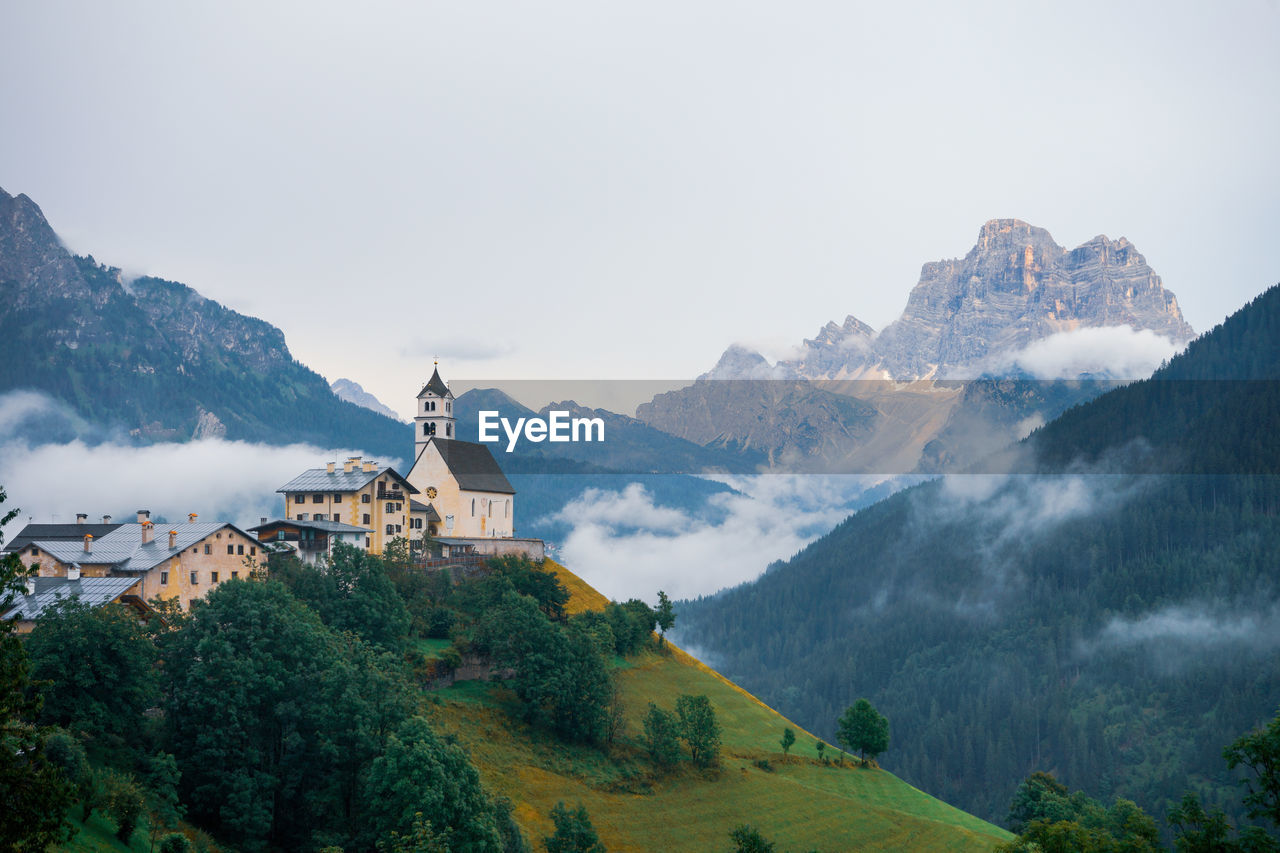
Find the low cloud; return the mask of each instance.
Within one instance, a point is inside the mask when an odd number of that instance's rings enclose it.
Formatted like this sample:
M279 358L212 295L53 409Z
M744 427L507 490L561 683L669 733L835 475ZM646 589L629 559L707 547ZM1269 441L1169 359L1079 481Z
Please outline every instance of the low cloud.
M1133 618L1113 618L1098 635L1091 647L1125 647L1147 643L1166 643L1171 642L1203 646L1241 645L1260 650L1273 649L1280 645L1280 604L1263 610L1227 607L1221 604L1190 603L1167 607Z
M1179 352L1183 348L1171 340L1151 330L1136 330L1129 326L1083 328L1058 333L1033 342L1023 349L1010 353L1001 354L974 367L972 374L986 373L996 375L1029 374L1038 380L1074 379L1084 374L1119 379L1139 379L1148 377L1159 365Z
M564 508L556 518L573 525L560 550L563 562L612 599L640 598L652 602L660 588L676 599L711 593L758 577L772 562L789 557L832 528L852 512L857 499L877 483L873 478L845 476L766 475L718 478L737 491L708 498L711 520L655 504L653 496L638 483L617 492L590 490Z
M274 491L305 469L352 455L362 455L360 450L328 449L302 444L279 446L215 439L136 446L118 439L101 441L79 438L41 445L26 434L33 419L68 417L64 407L44 395L32 392L14 392L0 396L0 483L9 495L1 510L20 509L20 515L3 531L7 540L26 522L74 522L76 513L87 513L93 522L108 514L118 521L132 520L135 509L146 508L169 523L184 521L190 512L197 512L204 521L225 520L244 526L256 525L262 516L274 517L282 513L282 497Z

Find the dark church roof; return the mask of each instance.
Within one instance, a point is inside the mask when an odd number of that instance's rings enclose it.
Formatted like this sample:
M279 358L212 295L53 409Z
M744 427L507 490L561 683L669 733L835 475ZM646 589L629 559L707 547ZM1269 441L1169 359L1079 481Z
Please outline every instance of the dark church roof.
M437 368L435 368L431 377L418 396L420 399L430 393L442 397L448 396L451 392L440 376Z
M463 490L498 493L515 494L514 490L486 445L436 436L430 440L438 449L448 469Z

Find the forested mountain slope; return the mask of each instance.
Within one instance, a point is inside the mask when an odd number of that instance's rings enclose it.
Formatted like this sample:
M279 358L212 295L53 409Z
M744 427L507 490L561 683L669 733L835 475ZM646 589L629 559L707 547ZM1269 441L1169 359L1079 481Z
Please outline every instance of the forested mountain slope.
M830 735L841 709L865 695L890 719L894 740L881 762L914 784L985 818L1001 821L1017 782L1035 769L1052 770L1068 785L1101 797L1125 795L1159 816L1186 789L1195 789L1239 819L1238 791L1220 756L1224 744L1274 715L1280 699L1280 591L1278 587L1280 484L1275 478L1280 391L1273 380L1280 368L1280 288L1270 289L1152 376L1069 411L1012 452L1008 464L1040 475L956 475L905 491L859 513L755 582L681 606L679 638L713 665L819 735Z
M126 281L119 270L67 252L36 204L24 195L11 196L0 189L0 381L0 392L21 389L40 391L67 405L83 421L80 432L92 436L127 434L139 442L213 436L271 443L308 442L319 446L360 449L388 458L406 458L410 451L411 434L408 426L336 397L322 377L292 358L281 331L267 322L232 311L185 285L150 277Z

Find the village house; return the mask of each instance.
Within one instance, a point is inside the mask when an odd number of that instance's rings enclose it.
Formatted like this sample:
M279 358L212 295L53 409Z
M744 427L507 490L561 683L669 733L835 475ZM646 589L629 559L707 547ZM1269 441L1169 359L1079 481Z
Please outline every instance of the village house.
M277 490L285 499L285 519L295 522L334 522L361 528L365 538L364 549L379 555L393 538L409 536L410 496L419 491L392 468L379 466L360 457L350 457L341 464L330 462L323 468L309 469Z
M130 596L143 603L157 597L177 601L183 609L224 581L245 577L260 567L257 539L228 522L200 523L192 512L187 521L158 532L148 510L139 510L134 523L89 525L80 514L76 525L27 525L4 550L19 554L23 564L35 572L37 584L31 596L59 594L60 589L48 579L82 582L77 589L96 600L116 586L91 583L86 587L84 581L95 578L133 579L134 583L118 591L110 601ZM74 590L70 584L64 591L71 595Z
M301 521L285 519L270 521L263 519L261 524L249 530L257 536L265 551L270 544L272 553L292 553L305 563L315 565L321 556L328 557L336 545L343 544L365 551L371 538L370 531L362 527L334 521ZM289 546L282 550L279 545Z

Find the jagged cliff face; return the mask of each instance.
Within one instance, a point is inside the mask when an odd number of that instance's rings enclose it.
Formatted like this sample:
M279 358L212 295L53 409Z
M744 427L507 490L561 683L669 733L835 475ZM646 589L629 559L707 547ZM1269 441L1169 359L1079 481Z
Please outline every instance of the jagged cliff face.
M324 446L360 447L384 456L401 456L410 448L404 426L337 399L322 378L293 360L281 330L259 319L237 313L182 284L149 277L126 281L118 269L99 264L91 257L74 257L63 245L37 205L24 195L13 196L0 189L0 366L0 390L36 389L68 405L89 426L148 440L222 436L282 443L307 440Z
M767 372L776 377L818 378L887 378L905 380L966 374L994 355L1013 352L1054 333L1087 327L1125 326L1153 331L1181 345L1195 335L1183 318L1174 295L1168 291L1140 253L1124 238L1113 241L1101 235L1070 251L1058 245L1045 230L1012 218L986 222L972 250L963 258L926 263L901 317L877 335L870 327L850 315L842 325L828 323L814 339L804 341L801 358L772 365L742 347L709 374L708 378L759 378ZM746 376L732 371L751 362L753 371Z

